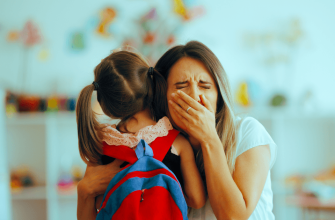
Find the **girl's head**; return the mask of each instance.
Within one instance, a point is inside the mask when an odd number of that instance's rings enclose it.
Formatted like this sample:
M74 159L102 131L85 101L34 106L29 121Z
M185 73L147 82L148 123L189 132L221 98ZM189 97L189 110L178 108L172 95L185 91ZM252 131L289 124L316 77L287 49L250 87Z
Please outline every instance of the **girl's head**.
M184 45L176 46L168 50L158 61L155 67L163 76L167 82L167 98L169 99L172 93L179 89L181 89L187 94L197 101L199 101L199 95L205 95L212 105L216 115L216 129L218 134L221 139L222 144L227 156L227 160L232 173L234 167L233 158L236 146L235 139L235 115L233 109L233 103L229 84L227 76L219 60L211 50L202 43L195 41L191 41ZM176 120L177 118L172 110L169 113L175 125L182 128L182 123ZM201 170L203 170L203 163L201 150L199 152L197 158ZM189 137L193 139L198 137Z
M147 62L138 55L134 53L126 51L119 51L111 54L100 62L94 69L94 83L85 87L81 92L78 99L76 111L79 142L79 149L81 157L85 162L89 161L94 163L98 162L102 153L102 149L99 134L100 126L92 109L91 104L92 91L97 90L97 99L104 113L108 116L114 119L121 119L121 124L125 123L129 119L135 114L143 110L149 109L154 120L158 120L166 114L161 110L166 108L166 84L164 79L156 70L149 66Z

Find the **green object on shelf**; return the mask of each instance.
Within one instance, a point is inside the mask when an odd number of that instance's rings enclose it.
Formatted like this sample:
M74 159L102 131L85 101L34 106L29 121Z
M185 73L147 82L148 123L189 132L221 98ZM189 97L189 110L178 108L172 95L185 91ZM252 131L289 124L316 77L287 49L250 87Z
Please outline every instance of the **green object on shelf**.
M274 96L271 100L271 106L277 107L280 106L284 106L286 103L286 99L284 95L282 95L278 94Z

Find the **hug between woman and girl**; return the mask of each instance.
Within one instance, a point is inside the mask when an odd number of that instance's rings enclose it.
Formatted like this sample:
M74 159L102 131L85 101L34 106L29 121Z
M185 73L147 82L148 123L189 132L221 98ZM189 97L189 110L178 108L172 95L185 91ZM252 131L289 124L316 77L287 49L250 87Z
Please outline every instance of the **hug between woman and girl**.
M242 118L235 115L228 78L219 60L209 48L197 41L192 41L184 45L176 46L168 50L158 61L153 68L139 55L128 51L114 52L102 60L94 69L94 82L83 89L79 96L76 110L78 129L80 155L87 164L85 175L78 185L78 199L77 216L79 220L96 218L97 212L109 182L126 163L103 155L103 142L109 145L125 145L133 149L142 138L149 144L159 137L166 136L171 129L178 129L181 133L177 137L162 162L175 174L182 187L187 205L192 208L188 219L199 220L230 219L273 220L273 195L271 187L270 170L275 162L277 147L265 129L256 119L249 117ZM121 119L117 125L100 124L91 106L91 98L94 90L97 90L97 99L104 113L112 119Z

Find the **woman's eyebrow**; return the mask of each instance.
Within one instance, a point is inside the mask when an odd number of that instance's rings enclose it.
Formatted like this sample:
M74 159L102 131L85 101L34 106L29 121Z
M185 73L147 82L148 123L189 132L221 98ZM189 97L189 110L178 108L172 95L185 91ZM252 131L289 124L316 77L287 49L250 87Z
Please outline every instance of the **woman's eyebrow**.
M200 80L199 83L206 84L213 84L211 82L203 80Z
M178 82L173 85L185 84L189 81L181 81L183 82Z

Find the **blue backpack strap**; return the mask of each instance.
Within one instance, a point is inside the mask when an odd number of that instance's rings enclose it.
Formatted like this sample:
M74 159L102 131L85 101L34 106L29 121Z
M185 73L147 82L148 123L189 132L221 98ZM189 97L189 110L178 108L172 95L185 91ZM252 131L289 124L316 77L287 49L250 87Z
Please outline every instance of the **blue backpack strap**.
M142 139L141 139L136 148L135 151L137 158L139 159L145 155L145 156L149 156L153 157L153 151L151 147Z

